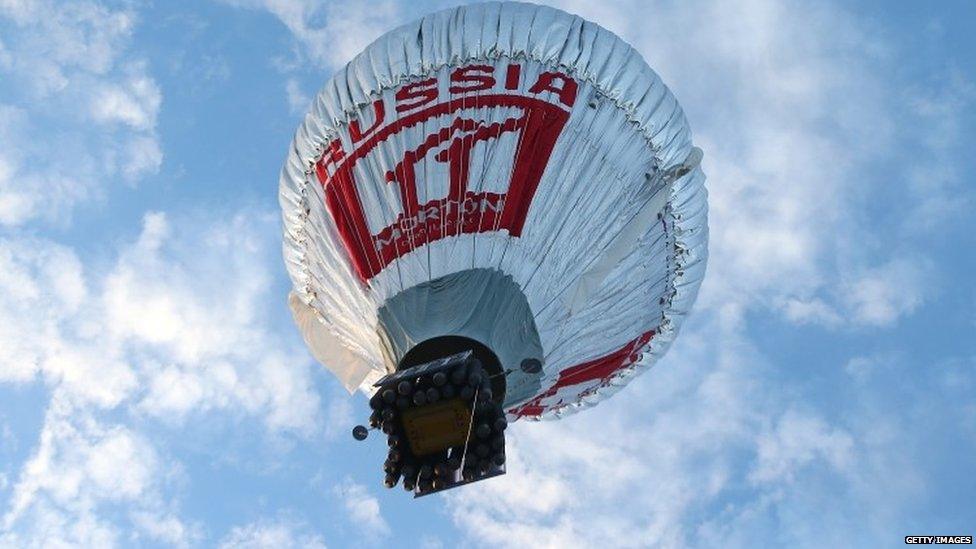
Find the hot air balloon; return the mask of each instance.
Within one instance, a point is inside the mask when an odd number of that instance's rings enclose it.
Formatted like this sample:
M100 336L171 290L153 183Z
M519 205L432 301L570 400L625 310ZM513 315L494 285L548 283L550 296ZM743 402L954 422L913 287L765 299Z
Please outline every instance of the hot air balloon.
M596 24L552 8L523 3L506 2L469 5L435 13L386 33L334 74L318 94L296 134L280 179L280 201L284 222L284 257L293 286L288 302L310 352L351 392L357 389L371 396L372 424L388 433L392 449L384 466L387 486L398 483L420 495L504 472L504 426L515 420L558 418L597 403L620 389L665 353L694 302L705 269L707 253L707 204L700 150L693 146L687 120L673 95L632 46Z

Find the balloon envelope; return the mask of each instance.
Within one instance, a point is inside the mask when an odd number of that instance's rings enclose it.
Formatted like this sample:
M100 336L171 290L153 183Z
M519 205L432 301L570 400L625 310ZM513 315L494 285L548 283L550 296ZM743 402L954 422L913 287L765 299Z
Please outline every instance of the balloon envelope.
M425 353L425 342L474 342L505 372L504 405L510 419L557 417L603 399L655 362L668 349L697 294L707 259L707 209L700 151L693 146L688 124L674 96L634 49L600 26L556 9L520 3L486 3L437 12L385 34L334 75L317 96L296 135L280 179L280 199L284 220L284 257L294 285L290 305L311 352L351 390L372 391L373 381Z

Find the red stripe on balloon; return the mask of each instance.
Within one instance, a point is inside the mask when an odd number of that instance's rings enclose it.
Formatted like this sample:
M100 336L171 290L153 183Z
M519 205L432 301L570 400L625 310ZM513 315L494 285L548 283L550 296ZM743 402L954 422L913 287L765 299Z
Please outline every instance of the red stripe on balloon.
M651 330L630 341L620 348L605 356L562 370L554 384L547 390L523 405L510 409L507 413L521 417L538 416L547 411L575 402L599 388L605 386L616 373L637 361L639 352L652 338L656 331ZM557 394L560 389L589 383L594 381L600 381L598 385L585 387L569 401L560 400L552 403L544 403L544 400Z

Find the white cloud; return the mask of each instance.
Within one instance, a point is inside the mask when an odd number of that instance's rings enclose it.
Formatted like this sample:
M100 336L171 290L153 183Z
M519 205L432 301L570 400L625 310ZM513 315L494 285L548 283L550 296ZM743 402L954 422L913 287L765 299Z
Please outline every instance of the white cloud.
M806 300L799 298L788 298L783 305L783 311L786 318L792 322L799 324L821 324L831 326L835 326L841 324L844 319L829 305L821 299L817 298Z
M121 82L115 83L102 83L94 93L91 104L92 112L92 117L95 121L105 123L120 123L128 126L135 130L151 130L156 125L156 118L161 102L161 94L158 87L152 79L138 73Z
M135 376L118 354L85 337L85 324L71 322L85 316L90 294L80 261L70 249L43 240L28 238L0 238L0 364L0 381L27 382L39 375L52 385L62 385L78 399L104 406L114 406L135 388Z
M159 143L155 137L142 135L134 137L127 143L123 154L124 162L121 168L121 173L128 182L134 182L144 175L156 172L162 163L163 153Z
M341 66L349 61L373 40L400 22L403 16L397 2L387 0L364 2L346 0L324 3L308 0L224 0L231 4L243 7L266 10L280 20L301 44L303 54L314 63L334 68Z
M943 228L947 223L971 210L972 196L966 187L959 160L960 156L965 154L964 122L976 96L976 87L957 68L951 68L938 76L945 82L936 89L915 88L911 96L911 104L919 126L926 129L918 135L918 153L908 169L909 187L909 203L913 205L907 212L904 230L906 234Z
M136 532L143 530L152 537L160 537L160 526L170 529L169 541L177 545L186 545L189 528L167 510L169 505L162 497L161 489L170 474L160 457L144 437L125 426L104 424L84 410L76 407L56 393L48 410L36 452L24 466L13 489L10 508L0 520L0 546L48 545L116 546L121 540L120 522L106 519L103 515L111 505L122 505L140 516L152 515L158 518L154 522L136 521Z
M333 488L333 494L341 500L348 514L348 518L358 531L371 540L375 541L389 536L391 532L390 528L385 519L383 518L378 500L368 492L367 488L347 478Z
M262 415L270 428L308 433L317 428L319 399L311 386L310 370L304 356L281 345L262 316L269 303L270 274L267 267L273 256L274 216L260 212L246 211L207 227L170 237L171 223L161 213L147 216L141 237L106 278L105 308L108 319L106 328L113 337L156 352L146 368L147 391L138 408L149 414L179 422L193 411L240 410Z
M921 255L906 255L872 267L864 267L844 274L836 287L824 292L833 296L833 306L820 298L789 297L783 301L782 310L787 319L798 324L818 324L830 327L866 326L883 327L891 326L903 317L910 315L936 291L938 277L929 260Z
M219 549L288 549L293 548L324 549L326 546L321 536L307 531L307 527L297 521L281 518L275 521L262 520L254 523L233 528L220 542Z
M758 453L756 463L748 478L756 483L789 483L793 481L798 469L818 459L823 461L833 469L843 471L850 467L854 442L849 434L829 425L820 418L807 416L788 409L772 429L759 435L758 440Z
M8 70L12 63L12 57L10 53L7 49L2 40L0 40L0 67Z
M420 549L443 549L445 546L443 542L438 538L434 536L428 534L423 536L420 540Z
M922 303L934 284L932 269L924 259L911 257L895 259L875 268L869 269L846 283L844 293L856 321L867 325L882 326L890 325L901 317L912 313Z
M286 82L286 95L290 111L295 114L305 114L311 105L311 97L302 90L301 86L297 80L293 78L289 78Z
M37 219L65 224L77 204L102 197L117 179L132 182L159 170L163 157L155 129L162 96L146 65L129 51L135 24L134 14L125 8L115 9L91 1L41 2L6 2L0 5L0 32L5 38L0 50L0 76L5 86L5 98L0 104L0 140L5 144L0 153L0 225L17 226Z
M88 292L79 260L70 250L44 241L34 240L1 239L0 244L0 262L4 267L0 282L3 291L0 297L0 381L26 382L41 374L51 385L64 385L77 398L104 406L114 406L134 388L135 378L129 367L121 362L117 354L108 352L100 346L85 339L73 339L77 335L66 324L73 315L81 313Z
M844 373L853 381L860 384L867 384L873 382L877 382L878 376L890 375L904 366L904 358L897 353L887 352L853 356L846 363L843 368Z
M319 400L312 387L306 356L279 343L262 316L270 278L266 258L273 255L274 217L248 210L225 221L174 231L167 217L162 213L147 214L139 239L131 246L123 249L116 264L94 283L88 281L77 256L68 248L39 239L0 238L0 381L28 382L40 374L50 386L60 386L79 401L110 408L136 396L139 410L177 424L194 411L223 410L262 415L269 428L307 433L316 428ZM255 225L268 229L264 235L254 230Z
M850 296L839 287L859 274L884 267L896 251L924 258L927 248L905 249L906 234L914 236L926 221L947 218L949 202L966 203L966 190L945 181L959 168L960 122L973 97L972 86L957 70L935 93L916 82L896 82L901 55L867 22L859 21L837 4L757 0L741 3L702 1L676 4L624 1L598 3L567 1L556 4L607 25L637 47L675 92L690 119L697 143L704 149L710 199L710 262L698 309L735 302L755 310L776 309L791 321L832 325L888 323L866 311L848 319ZM905 215L903 221L882 229L870 215L869 205ZM635 19L626 14L644 10L654 17ZM914 127L914 132L896 132L897 124ZM924 170L925 185L916 182L918 169ZM880 174L893 165L896 179ZM924 163L914 151L921 146L926 150ZM910 313L914 307L904 306L895 316ZM913 89L908 97L901 90Z
M18 70L18 77L28 80L33 90L42 94L41 98L65 88L76 78L83 75L104 75L111 72L130 36L134 26L133 13L124 10L114 11L98 2L72 1L55 4L48 0L24 2L5 2L0 5L0 16L9 20L9 28L7 46Z
M814 547L850 540L857 544L884 538L920 497L918 469L928 456L907 452L899 442L918 435L918 427L888 401L888 391L874 384L860 388L860 401L822 407L824 397L804 400L802 388L776 379L783 374L750 343L744 318L732 314L692 323L665 363L594 410L555 422L516 423L507 434L509 474L447 494L447 508L457 526L473 546L603 547L742 547L754 545L756 539L775 539L783 545ZM871 518L863 518L863 509L872 509ZM879 408L863 409L867 402L876 403Z
M349 435L350 425L354 425L360 420L354 416L352 400L347 393L341 390L335 390L328 399L328 405L325 415L327 422L325 428L327 437L334 440L340 437L345 437Z
M162 514L158 512L144 511L135 511L130 514L130 519L137 528L140 534L150 539L172 547L188 547L194 545L202 536L202 527L198 525L185 523L175 516Z
M774 395L765 395L758 385L762 365L754 353L735 334L742 325L725 327L714 321L703 330L682 335L692 340L675 359L682 369L658 370L659 375L643 377L594 411L555 422L517 424L507 433L509 474L448 495L455 524L480 546L520 547L529 544L542 547L631 547L692 545L700 507L715 502L736 486L736 462L748 453L765 414L775 414ZM721 359L712 353L717 347L724 350Z
M269 304L269 269L277 255L275 216L250 209L225 218L184 219L175 224L162 212L146 215L139 237L121 247L116 260L95 271L86 270L75 251L46 240L17 236L0 239L0 382L22 384L41 379L52 394L38 448L21 469L13 490L11 509L3 519L0 545L23 545L52 536L69 544L105 546L122 543L135 536L181 546L199 538L198 528L183 521L161 493L172 467L145 434L145 418L178 427L195 415L219 413L231 418L256 417L268 432L307 436L321 432L319 398L313 386L308 356L272 333L265 309ZM102 415L111 410L124 410L128 419L108 421ZM113 505L124 502L131 514L113 518Z

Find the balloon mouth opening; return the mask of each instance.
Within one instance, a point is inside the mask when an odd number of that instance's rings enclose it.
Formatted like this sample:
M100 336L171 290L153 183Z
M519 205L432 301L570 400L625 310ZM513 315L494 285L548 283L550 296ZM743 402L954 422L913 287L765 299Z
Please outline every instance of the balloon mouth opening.
M492 400L500 405L504 402L506 387L506 377L497 355L487 346L476 340L462 336L450 335L436 337L426 340L414 346L405 354L396 367L397 372L466 351L471 351L473 357L478 360L488 376L491 384Z

